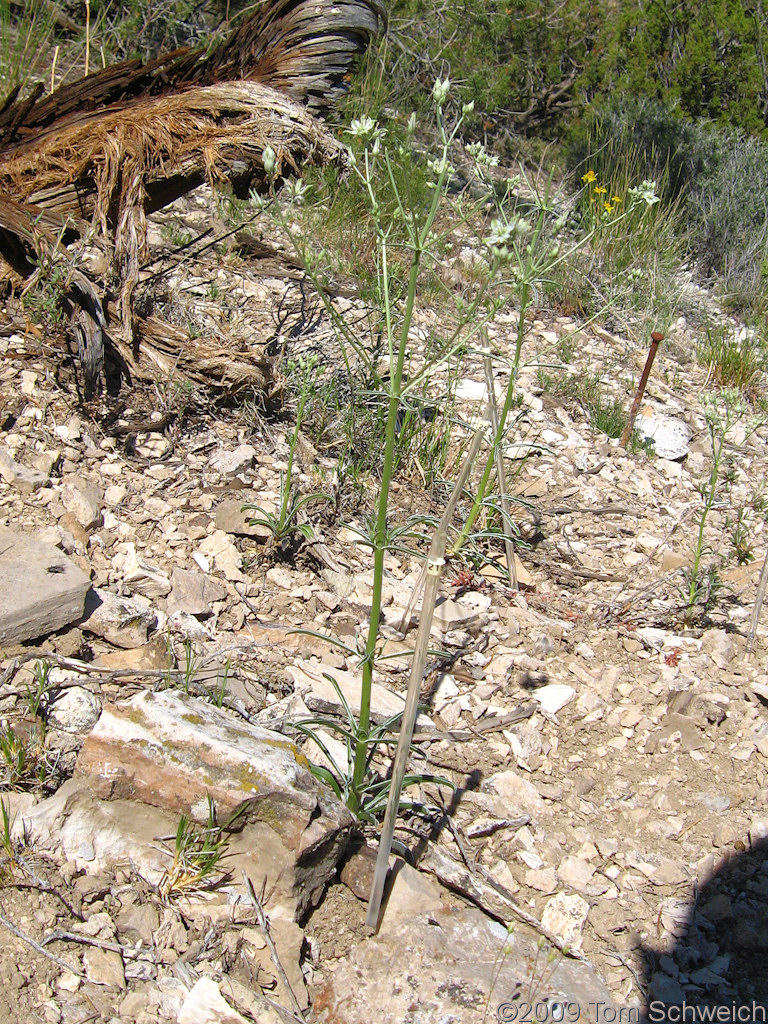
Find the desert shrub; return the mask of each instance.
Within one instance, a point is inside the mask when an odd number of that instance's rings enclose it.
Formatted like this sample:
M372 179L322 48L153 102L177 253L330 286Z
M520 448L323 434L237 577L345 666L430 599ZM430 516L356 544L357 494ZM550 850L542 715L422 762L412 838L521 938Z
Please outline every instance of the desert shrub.
M508 127L553 132L564 120L617 93L672 104L684 120L704 119L756 134L768 132L764 55L768 49L768 36L760 0L681 0L672 7L647 0L617 0L606 17L605 7L592 0L456 0L395 0L391 8L391 39L387 53L390 86L399 97L421 84L425 92L434 78L448 69L480 111Z
M623 94L606 103L593 105L586 116L574 124L567 133L563 149L566 166L575 174L580 175L589 164L603 179L612 175L616 166L631 163L633 172L638 177L657 181L660 197L672 201L685 196L713 160L711 133L682 117L679 107L667 101L639 95Z
M605 94L607 88L619 89L623 92L666 100L678 105L682 114L689 119L706 119L722 125L733 125L754 133L767 131L764 56L768 33L759 0L681 0L673 6L640 0L622 0L613 18L607 19L609 30L596 90Z
M108 0L92 0L91 7L94 24L98 27L94 35L97 46L103 48L107 61L135 57L148 59L162 52L198 43L217 27L223 16L219 6L210 2L196 3L191 0L129 0L125 3L115 4Z
M709 169L697 179L688 203L688 214L693 244L708 271L719 274L727 297L736 307L763 306L768 298L768 209L765 198L768 193L768 141L738 134L709 131L716 157Z
M715 383L724 388L734 388L747 397L756 397L761 390L763 374L768 366L764 342L757 330L743 327L737 330L729 329L727 324L707 325L705 334L697 348L697 359L707 367Z
M768 141L705 121L692 122L681 117L679 107L642 97L623 97L605 106L594 106L589 116L570 130L564 148L564 158L576 186L586 169L592 169L600 181L615 182L629 167L633 177L655 180L659 196L680 208L675 234L689 245L691 253L707 276L719 275L725 296L736 308L762 307L768 294L768 209L764 201L768 190ZM657 236L654 243L657 252L673 244L672 236Z
M396 0L390 6L390 38L380 56L388 69L384 80L391 95L413 106L418 96L427 97L435 77L450 72L452 80L461 86L462 98L474 102L478 116L466 126L481 132L487 128L481 115L491 115L495 121L539 127L551 123L570 101L573 86L602 27L600 19L594 17L593 0L574 0L566 5L557 0Z

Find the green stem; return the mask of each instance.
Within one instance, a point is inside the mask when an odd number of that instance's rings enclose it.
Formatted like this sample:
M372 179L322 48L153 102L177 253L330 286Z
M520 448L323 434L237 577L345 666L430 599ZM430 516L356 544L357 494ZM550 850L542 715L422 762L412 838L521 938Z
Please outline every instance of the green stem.
M357 727L353 772L349 805L351 811L356 814L360 806L360 795L365 777L368 740L369 736L372 683L381 611L385 552L387 545L387 510L390 487L394 470L397 416L401 398L402 377L409 330L413 315L422 250L415 248L413 255L396 365L391 381L385 435L384 460L373 539L374 555L372 598L367 639L363 655L360 711Z
M686 618L689 622L699 593L700 583L700 571L701 561L704 549L704 530L708 515L715 502L716 488L723 445L723 437L719 437L719 444L715 441L714 427L710 425L711 440L713 456L713 462L709 482L708 491L704 500L704 506L701 512L696 542L694 550L694 559L691 571L686 614Z
M438 177L430 209L420 230L414 216L410 227L411 243L413 247L405 306L401 325L396 364L391 376L385 433L384 458L373 538L374 563L371 606L367 638L362 657L362 670L360 712L357 726L353 769L348 806L355 815L359 810L366 771L370 723L371 695L381 612L385 553L388 539L387 514L390 488L394 472L397 429L397 417L402 397L402 378L409 334L414 312L417 286L422 260L439 207L448 174L447 166ZM392 353L392 333L391 304L386 256L387 252L387 237L377 222L383 256L382 271L385 276L382 282L388 335L388 351ZM402 209L401 198L392 177L398 203ZM441 135L445 139L442 120L438 118ZM444 141L444 151L447 155L448 142Z
M298 402L296 424L289 441L289 453L285 477L281 474L281 503L278 520L278 529L277 538L282 539L288 519L288 510L291 500L292 474L298 437L303 418L303 414L308 395L308 383L306 379L302 381L302 389Z
M531 286L527 277L521 287L520 296L521 304L519 313L514 357L504 403L499 416L498 425L482 476L476 492L472 507L461 531L449 553L449 557L455 556L465 543L473 527L487 494L498 447L502 443L508 417L513 405L525 331L525 316L531 296Z

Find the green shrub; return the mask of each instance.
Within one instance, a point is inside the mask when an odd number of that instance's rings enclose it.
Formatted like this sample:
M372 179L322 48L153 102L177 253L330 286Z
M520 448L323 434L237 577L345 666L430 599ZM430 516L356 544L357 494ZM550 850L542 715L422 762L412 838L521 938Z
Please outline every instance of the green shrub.
M652 178L668 207L680 210L661 232L644 233L664 261L669 254L682 263L681 244L686 243L706 275L719 275L726 298L736 307L762 309L768 295L768 208L764 202L768 189L768 141L710 123L685 121L677 108L659 101L638 97L621 99L604 107L595 107L588 118L570 131L563 155L576 184L586 168L621 193L621 178ZM636 252L632 258L637 266L643 265Z
M735 333L722 326L707 327L706 336L697 349L697 357L700 362L708 367L714 381L722 387L738 389L743 395L754 396L759 392L763 372L766 368L766 353L758 335L753 330L743 329Z
M673 5L637 0L621 0L613 18L608 20L602 66L598 68L596 93L607 95L609 90L666 100L680 107L681 114L690 119L706 119L722 125L732 125L754 133L768 131L764 101L765 69L759 54L767 52L768 36L760 0L681 0Z
M661 198L672 202L686 195L713 160L712 141L709 133L682 116L680 108L667 101L634 94L622 94L607 103L593 105L584 119L575 123L566 134L564 157L569 171L579 176L588 165L602 178L610 176L616 166L628 163L630 154L633 174L638 178L656 180Z
M720 274L725 292L735 306L763 306L768 296L768 207L765 202L768 191L768 141L744 136L738 133L724 133L711 130L709 134L715 156L708 170L698 178L689 200L688 214L693 244L708 271Z
M757 134L767 132L764 55L768 50L768 33L760 0L679 0L674 6L645 0L617 0L603 16L593 0L461 0L449 4L432 0L394 0L390 14L391 38L386 58L390 86L398 97L428 86L450 63L452 75L483 114L530 131L553 130L566 117L618 93L671 104L687 120L704 119Z

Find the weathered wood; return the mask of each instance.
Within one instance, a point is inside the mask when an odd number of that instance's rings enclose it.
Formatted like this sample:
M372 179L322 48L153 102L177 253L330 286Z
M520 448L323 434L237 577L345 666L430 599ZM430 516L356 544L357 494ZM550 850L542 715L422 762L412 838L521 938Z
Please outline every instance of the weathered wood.
M72 276L61 303L68 312L85 374L86 398L92 392L103 364L103 344L112 345L126 361L136 351L132 302L142 262L147 259L146 216L206 181L214 186L229 182L238 193L267 188L261 155L268 144L276 154L278 176L300 173L301 165L343 160L343 148L307 108L324 109L331 103L355 59L384 20L380 0L268 0L209 52L201 49L176 51L148 63L129 61L104 69L42 97L40 88L24 99L15 93L0 108L0 274L10 278L2 263L22 277L30 277L38 266L68 257L65 244L97 227L104 251L112 258L108 281L118 290L117 317L107 324L99 299L100 288L80 273ZM240 375L247 360L225 368L217 355L207 362L219 381ZM165 362L157 347L153 359L159 366Z

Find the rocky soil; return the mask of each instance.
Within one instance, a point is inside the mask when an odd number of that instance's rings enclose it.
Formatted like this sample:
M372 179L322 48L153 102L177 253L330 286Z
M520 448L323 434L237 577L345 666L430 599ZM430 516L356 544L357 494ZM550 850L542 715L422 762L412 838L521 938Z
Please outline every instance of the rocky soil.
M329 633L350 644L365 626L372 560L351 527L362 522L365 506L309 507L316 538L293 558L280 561L242 511L243 502L277 503L287 424L252 405L181 407L183 382L124 388L120 398L79 406L72 367L47 337L0 312L0 697L3 797L10 825L0 863L0 1021L202 1024L215 1021L485 1021L535 1002L541 1020L567 1000L582 1021L610 1020L605 1008L645 1007L650 1000L711 1005L768 1001L766 960L768 726L765 624L748 652L750 621L765 548L766 429L732 431L717 504L707 521L705 565L717 562L723 587L708 611L685 623L681 588L693 551L711 453L699 397L713 386L694 357L706 296L689 287L676 326L661 346L641 412L642 430L657 434L657 454L630 453L589 425L582 408L545 390L537 366L560 360L564 338L573 356L563 375L597 371L626 403L646 357L631 337L540 311L530 319L520 412L507 448L521 536L517 592L499 570L449 565L435 622L435 643L446 655L430 662L417 734L427 770L451 778L456 791L425 784L418 793L429 813L402 821L393 884L376 937L363 928L376 830L353 830L345 809L307 771L305 758L322 759L290 724L340 708L328 674L355 700L356 660L295 628ZM296 275L208 253L200 263L165 274L166 306L220 334L250 330L288 356L310 349L334 359L328 326L298 313L288 323L275 311L301 310L304 294ZM399 629L420 569L417 559L389 554L385 592L386 654L407 650L414 635ZM209 793L220 824L237 814L220 860L207 875L184 845L183 815L209 826ZM402 707L408 661L382 661L374 710L382 719ZM335 464L303 439L299 452L302 490L332 487ZM416 478L395 488L392 519L440 507L445 493L424 493ZM151 230L159 252L171 218L194 230L208 203L202 192L193 203L157 218ZM483 414L486 395L479 361L458 386L465 415ZM756 560L739 565L730 538L741 510ZM501 315L491 340L509 346L515 315ZM677 447L665 449L659 423Z

